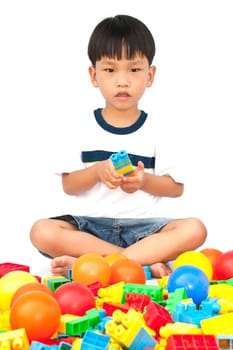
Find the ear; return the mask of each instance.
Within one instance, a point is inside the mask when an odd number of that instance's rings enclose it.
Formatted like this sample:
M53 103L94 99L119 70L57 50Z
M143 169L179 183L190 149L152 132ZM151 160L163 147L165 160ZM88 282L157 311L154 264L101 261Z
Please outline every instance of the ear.
M148 78L147 87L151 87L153 83L156 71L156 67L155 66L151 66L149 67L149 71Z
M94 87L98 87L98 83L96 79L96 70L94 66L90 66L88 70L89 72L90 77L92 84Z

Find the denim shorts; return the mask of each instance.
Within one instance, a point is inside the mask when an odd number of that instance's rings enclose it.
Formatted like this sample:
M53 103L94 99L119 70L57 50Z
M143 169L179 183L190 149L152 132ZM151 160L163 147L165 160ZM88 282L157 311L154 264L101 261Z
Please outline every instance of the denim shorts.
M50 219L62 220L74 225L77 230L89 233L103 240L118 246L125 248L135 243L140 240L157 232L162 229L165 225L174 220L174 219L165 217L153 218L131 219L126 218L118 219L114 218L98 217L80 216L64 215L62 216L53 217Z

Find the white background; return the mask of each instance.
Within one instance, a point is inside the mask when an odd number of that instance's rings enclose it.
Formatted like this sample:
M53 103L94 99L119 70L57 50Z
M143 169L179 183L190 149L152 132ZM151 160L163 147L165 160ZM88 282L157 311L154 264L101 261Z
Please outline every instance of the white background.
M233 99L233 41L232 0L192 0L117 1L111 2L103 0L96 1L24 0L1 0L0 5L0 140L1 160L0 195L1 225L0 262L12 262L29 265L34 273L40 273L42 266L49 267L49 261L41 256L31 245L29 238L30 226L39 218L68 213L72 210L72 200L62 193L59 178L53 175L53 160L57 142L62 143L74 133L79 138L78 123L85 122L85 114L98 107L103 107L103 103L98 90L93 88L89 80L88 71L89 63L86 52L88 39L95 25L105 17L123 13L137 17L146 23L155 37L157 51L154 64L158 67L154 86L146 92L141 104L144 110L154 109L158 124L166 129L167 146L172 147L168 140L175 139L185 155L185 166L188 172L188 177L183 198L167 201L167 214L196 216L202 219L206 225L209 233L205 246L218 248L224 251L233 249L232 226L232 197L233 193L232 158L233 139L232 134Z

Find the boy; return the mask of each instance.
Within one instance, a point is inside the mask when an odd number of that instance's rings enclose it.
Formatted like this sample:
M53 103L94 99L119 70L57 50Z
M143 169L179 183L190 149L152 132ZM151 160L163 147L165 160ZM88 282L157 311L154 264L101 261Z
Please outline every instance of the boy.
M161 197L177 197L183 194L183 177L179 170L166 163L157 145L156 130L154 126L154 117L139 109L138 104L146 89L152 86L156 70L152 63L155 53L155 43L151 33L144 23L133 17L125 15L118 15L103 20L96 26L89 40L88 53L91 64L89 71L92 85L99 89L105 101L105 106L96 110L79 127L76 138L61 162L57 173L61 176L63 189L66 194L76 197L77 203L77 214L38 220L31 229L30 238L33 245L44 254L52 258L51 272L56 275L67 275L67 271L79 256L91 252L105 256L114 253L119 253L144 265L149 265L153 277L161 277L170 273L170 269L166 263L174 259L183 252L199 248L204 242L208 233L204 225L198 218L175 219L166 217L157 217ZM129 155L134 168L134 176L124 176L116 171L110 157L114 153L124 149Z

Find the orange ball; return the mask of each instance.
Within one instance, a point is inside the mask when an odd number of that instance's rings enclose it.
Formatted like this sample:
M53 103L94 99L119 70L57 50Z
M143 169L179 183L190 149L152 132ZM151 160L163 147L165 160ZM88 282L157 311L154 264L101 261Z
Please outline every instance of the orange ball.
M111 254L110 254L106 256L105 257L105 258L109 264L110 266L117 261L121 259L126 259L128 258L124 255L120 253L113 253Z
M123 281L127 283L146 284L146 275L144 270L142 266L138 263L137 262L130 259L121 259L112 264L111 269L111 273L110 284L114 284Z
M100 282L102 287L107 286L109 282L111 273L110 266L104 257L98 254L92 253L88 253L79 257L74 263L72 267L72 279L73 281L81 283L85 285L90 285L96 282Z
M60 324L61 310L59 305L55 298L47 293L37 290L34 291L26 292L17 298L12 306L10 313L10 325L13 330L21 328L25 328L26 333L28 337L29 343L33 340L38 341L44 341L52 337L56 333L58 329Z
M213 275L212 279L214 280L218 278L217 277L215 271L216 262L219 257L219 256L223 254L223 252L215 248L206 248L199 251L206 256L208 256L207 257L211 263L213 268Z
M22 287L19 287L13 295L11 300L11 304L10 306L11 308L13 304L17 299L19 297L23 294L27 292L28 292L32 291L37 290L47 293L51 295L53 295L53 293L52 291L47 285L35 282L31 282L21 286Z

